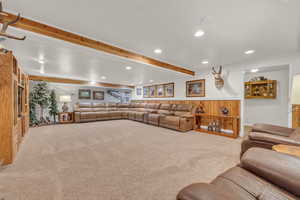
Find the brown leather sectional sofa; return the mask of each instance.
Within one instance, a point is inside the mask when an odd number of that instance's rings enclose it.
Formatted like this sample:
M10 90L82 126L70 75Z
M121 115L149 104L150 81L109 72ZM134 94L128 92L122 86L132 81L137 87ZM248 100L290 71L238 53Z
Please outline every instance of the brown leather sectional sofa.
M106 103L108 104L100 103L77 103L74 108L75 122L87 122L104 120L123 119L128 119L137 121L158 126L172 129L180 131L188 131L193 129L194 122L194 118L195 106L188 104L169 104L147 103L134 103L126 104Z
M300 158L261 148L250 148L243 156L239 165L228 170L219 176L209 184L203 183L198 183L188 186L179 192L176 200L276 200L300 200Z
M252 126L252 129L248 136L245 140L243 140L241 148L241 156L249 149L253 147L257 147L269 149L272 149L273 146L279 144L284 144L289 145L300 146L300 127L296 129L278 126L274 125L266 124L256 124Z

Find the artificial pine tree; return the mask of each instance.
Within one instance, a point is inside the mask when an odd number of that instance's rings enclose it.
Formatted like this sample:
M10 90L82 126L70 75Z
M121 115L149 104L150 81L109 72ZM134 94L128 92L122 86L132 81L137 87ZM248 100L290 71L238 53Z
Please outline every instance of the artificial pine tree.
M40 118L39 123L43 124L47 122L44 117L44 108L48 106L49 104L50 96L48 86L46 82L39 82L33 86L32 91L32 102L35 104L40 106Z
M52 90L50 96L50 100L49 113L51 117L52 115L54 122L55 124L56 122L56 116L58 115L59 111L57 105L56 95L54 90Z

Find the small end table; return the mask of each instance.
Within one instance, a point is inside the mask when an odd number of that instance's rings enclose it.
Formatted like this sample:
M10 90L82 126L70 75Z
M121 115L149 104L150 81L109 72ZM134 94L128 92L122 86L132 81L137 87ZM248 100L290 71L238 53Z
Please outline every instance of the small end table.
M274 150L278 152L279 152L291 155L300 157L300 146L296 146L288 145L278 144L280 145L275 145L271 148Z
M59 123L63 123L61 124L68 123L73 123L74 121L74 113L72 112L60 112L59 115Z

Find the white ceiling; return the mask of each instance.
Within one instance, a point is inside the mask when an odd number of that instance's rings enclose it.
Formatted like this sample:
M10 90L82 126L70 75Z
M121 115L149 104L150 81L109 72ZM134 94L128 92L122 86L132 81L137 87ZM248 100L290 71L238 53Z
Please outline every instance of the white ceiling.
M17 1L5 0L4 5L5 9L11 12L19 12L26 17L73 32L99 40L152 57L199 72L204 68L213 65L238 63L246 60L279 55L300 51L300 0L187 0L129 0L125 1L115 0L91 0L87 1L71 0L57 0L45 1L27 0ZM40 64L33 61L42 55L46 58L45 69L46 74L90 80L101 80L100 76L107 76L106 82L136 84L141 81L147 84L151 78L156 82L167 81L185 77L186 75L152 67L137 63L89 49L64 42L25 32L28 38L25 42L13 41L5 41L5 45L11 47L19 57L23 66L31 73L39 73ZM205 36L196 39L193 34L200 29L205 30ZM246 55L242 52L249 49L255 49L256 53L252 55ZM159 55L153 53L154 48L161 48L164 52ZM123 68L129 64L135 69L128 71ZM203 60L207 60L211 63L207 65L200 64ZM12 32L17 31L10 28Z

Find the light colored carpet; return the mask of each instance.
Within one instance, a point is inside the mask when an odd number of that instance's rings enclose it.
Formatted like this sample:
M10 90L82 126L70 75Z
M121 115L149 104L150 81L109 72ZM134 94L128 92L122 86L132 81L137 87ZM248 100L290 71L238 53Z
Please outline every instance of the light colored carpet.
M185 186L194 182L208 182L227 169L237 164L239 160L240 140L235 140L223 137L193 132L182 133L137 122L124 120L50 126L31 129L24 142L14 164L0 171L0 199L11 200L174 200L178 191Z

